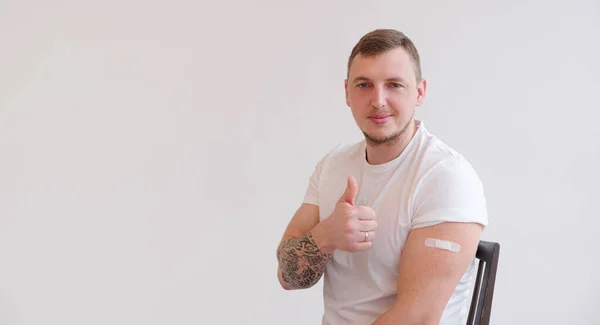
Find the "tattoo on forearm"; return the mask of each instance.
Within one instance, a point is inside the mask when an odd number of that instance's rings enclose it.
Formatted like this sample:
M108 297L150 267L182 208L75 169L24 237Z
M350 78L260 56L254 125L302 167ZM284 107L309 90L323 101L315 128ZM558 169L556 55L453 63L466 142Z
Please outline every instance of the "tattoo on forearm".
M310 232L302 238L292 238L282 241L277 251L277 255L282 273L283 280L293 288L307 288L316 284L323 274L326 264L332 255L321 252L318 248Z

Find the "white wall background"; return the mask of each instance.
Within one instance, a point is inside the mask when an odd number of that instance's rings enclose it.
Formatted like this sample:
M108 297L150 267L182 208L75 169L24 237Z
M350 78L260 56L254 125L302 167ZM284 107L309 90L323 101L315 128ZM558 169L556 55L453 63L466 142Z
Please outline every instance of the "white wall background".
M428 99L418 114L428 128L471 160L486 185L491 224L482 237L502 244L492 324L600 324L600 273L598 245L600 185L600 99L600 3L596 1L465 1L461 2L335 1L186 2L180 1L32 1L0 0L0 325L94 324L318 324L322 313L321 284L309 291L286 292L278 288L275 249L286 224L300 202L315 161L339 142L361 139L343 99L346 58L357 39L374 28L398 28L412 37L422 54L424 75L429 81Z

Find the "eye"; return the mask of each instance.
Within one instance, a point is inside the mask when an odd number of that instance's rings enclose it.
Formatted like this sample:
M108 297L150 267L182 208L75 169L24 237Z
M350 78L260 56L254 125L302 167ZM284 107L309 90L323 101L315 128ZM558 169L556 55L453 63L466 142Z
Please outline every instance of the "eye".
M368 83L360 83L355 87L360 88L367 88L369 86Z
M401 84L397 83L390 83L390 87L395 88L399 88L403 87Z

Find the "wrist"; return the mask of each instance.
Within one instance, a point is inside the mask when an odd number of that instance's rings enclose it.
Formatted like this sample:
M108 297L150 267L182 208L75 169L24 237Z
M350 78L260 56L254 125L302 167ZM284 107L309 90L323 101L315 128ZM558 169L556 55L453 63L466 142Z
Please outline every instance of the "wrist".
M319 222L309 233L309 240L313 241L319 250L325 254L332 254L335 249L332 243L331 244L327 236L327 232L323 224Z

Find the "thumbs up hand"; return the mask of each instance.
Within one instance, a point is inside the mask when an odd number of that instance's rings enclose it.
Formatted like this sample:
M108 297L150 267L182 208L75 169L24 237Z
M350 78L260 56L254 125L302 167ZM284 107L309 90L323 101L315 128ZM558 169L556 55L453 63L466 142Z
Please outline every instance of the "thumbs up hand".
M372 243L377 227L374 210L366 206L356 206L355 202L358 190L356 180L350 176L347 182L347 187L337 203L331 216L320 223L321 233L324 237L322 242L323 244L321 248L325 253L330 253L337 249L351 252L367 250L372 247Z

